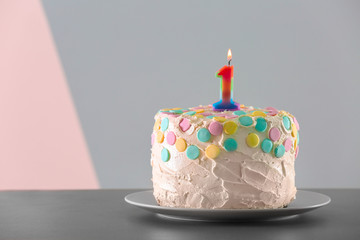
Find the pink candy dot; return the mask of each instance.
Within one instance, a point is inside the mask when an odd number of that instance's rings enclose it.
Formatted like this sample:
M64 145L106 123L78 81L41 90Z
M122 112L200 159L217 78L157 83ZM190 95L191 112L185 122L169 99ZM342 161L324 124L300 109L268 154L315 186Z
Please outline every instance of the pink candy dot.
M300 127L298 122L294 116L293 119L295 125L298 131L299 129L300 131Z
M285 151L288 152L291 148L293 143L291 139L289 138L288 138L283 142L284 148L285 146Z
M297 146L295 153L295 158L297 158L299 150L299 146Z
M180 122L179 124L180 128L183 132L187 131L190 127L191 125L189 120L185 118L183 118Z
M214 121L216 122L211 122L208 128L209 131L212 135L217 136L222 134L223 128L222 124L219 124L221 123Z
M153 145L155 140L155 134L152 134L151 137L151 145Z
M166 137L167 143L171 145L174 145L176 141L176 137L174 133L175 132L170 131L170 133L169 131Z
M269 133L269 137L272 141L276 142L275 141L279 140L281 135L280 130L276 127L274 127L270 129Z
M273 116L277 115L278 114L278 110L272 107L266 107L268 108L264 108L268 111L268 115Z
M206 116L204 117L209 116L213 114L210 112L204 112L200 114L204 116Z

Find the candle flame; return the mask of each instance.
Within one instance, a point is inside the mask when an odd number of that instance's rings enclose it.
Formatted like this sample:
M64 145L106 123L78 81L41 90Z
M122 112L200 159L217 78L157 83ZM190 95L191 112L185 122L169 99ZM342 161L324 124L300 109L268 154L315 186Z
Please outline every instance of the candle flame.
M227 60L229 63L232 59L232 56L231 49L228 50Z

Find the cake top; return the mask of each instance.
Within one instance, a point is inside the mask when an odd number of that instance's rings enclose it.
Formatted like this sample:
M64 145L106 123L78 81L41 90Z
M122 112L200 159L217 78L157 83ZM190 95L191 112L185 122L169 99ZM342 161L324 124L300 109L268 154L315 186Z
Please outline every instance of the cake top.
M295 117L287 111L280 111L272 107L262 108L256 108L249 106L240 105L239 110L233 111L214 111L212 105L201 106L197 107L187 108L181 108L161 109L155 116L156 120L152 137L152 142L156 140L161 144L166 133L167 142L175 143L175 139L193 139L186 145L193 144L198 146L202 144L205 152L208 147L214 148L218 152L222 149L227 152L238 151L248 151L247 148L255 151L259 146L265 154L269 154L280 159L287 152L294 154L295 159L298 151L299 133L298 135L299 125ZM169 123L178 129L174 132L168 130ZM238 144L245 146L238 147ZM250 155L254 153L249 152Z

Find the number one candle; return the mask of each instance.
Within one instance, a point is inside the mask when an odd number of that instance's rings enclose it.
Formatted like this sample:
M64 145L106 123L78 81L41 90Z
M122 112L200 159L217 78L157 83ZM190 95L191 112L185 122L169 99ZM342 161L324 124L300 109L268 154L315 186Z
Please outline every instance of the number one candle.
M233 66L230 65L232 58L231 50L229 48L228 53L227 59L228 61L228 65L226 65L219 70L216 74L217 77L221 78L220 91L220 101L213 104L213 109L217 111L232 110L232 111L240 109L239 108L239 104L233 101Z

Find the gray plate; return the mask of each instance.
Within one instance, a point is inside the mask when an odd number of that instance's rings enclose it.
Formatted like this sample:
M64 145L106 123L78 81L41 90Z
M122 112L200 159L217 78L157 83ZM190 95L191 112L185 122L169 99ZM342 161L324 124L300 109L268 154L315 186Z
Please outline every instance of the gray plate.
M163 207L158 205L153 195L152 189L147 191L143 191L130 194L125 197L125 201L133 205L157 214L162 217L180 220L201 221L252 221L275 220L286 219L318 208L326 205L330 203L331 199L326 195L310 191L298 190L296 195L296 199L289 204L287 208L275 209L261 209L257 210L245 209L201 209L179 208Z

